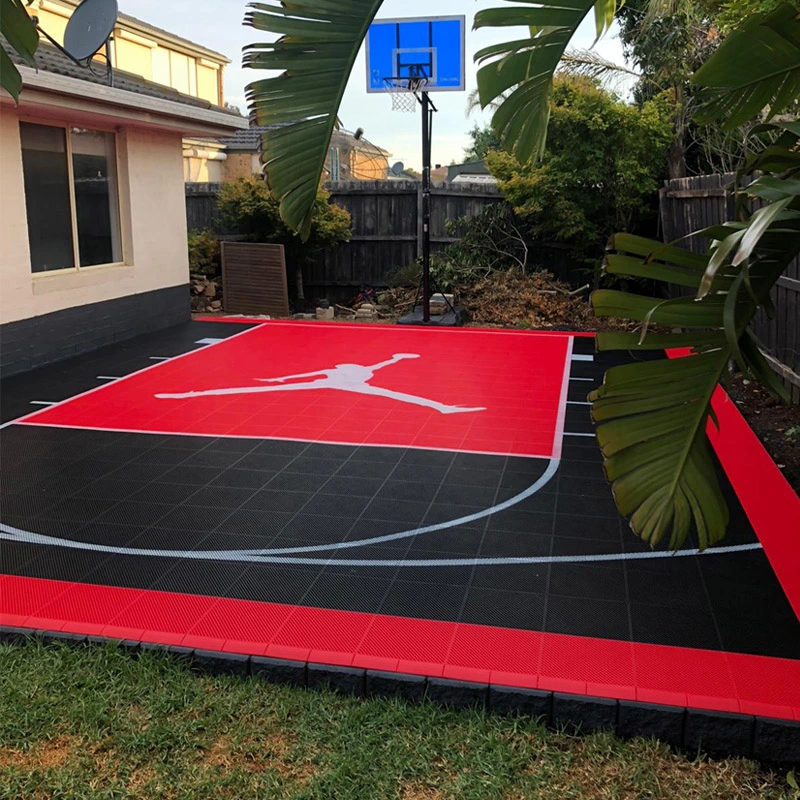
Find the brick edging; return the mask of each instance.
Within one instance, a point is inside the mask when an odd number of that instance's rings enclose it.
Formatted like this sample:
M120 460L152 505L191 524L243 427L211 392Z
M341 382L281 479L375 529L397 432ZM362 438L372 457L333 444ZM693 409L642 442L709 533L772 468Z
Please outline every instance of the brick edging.
M654 737L676 748L694 753L701 751L717 756L745 756L768 764L800 765L800 722L743 714L730 713L481 683L377 670L180 647L59 632L0 626L0 643L17 644L34 637L45 643L58 642L72 646L105 645L114 643L135 655L144 650L153 650L169 653L175 658L190 663L193 669L205 674L259 677L273 683L305 688L329 688L356 697L399 697L412 701L428 700L452 708L483 708L498 714L518 713L538 718L548 727L583 733L610 730L622 738Z

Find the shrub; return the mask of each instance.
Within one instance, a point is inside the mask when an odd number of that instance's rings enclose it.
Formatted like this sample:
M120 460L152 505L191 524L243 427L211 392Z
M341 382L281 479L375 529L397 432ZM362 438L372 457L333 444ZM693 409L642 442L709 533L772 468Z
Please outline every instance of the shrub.
M188 235L189 267L191 273L198 273L208 277L212 277L220 273L221 269L220 250L220 243L214 233L208 230L202 231L190 231Z
M543 160L522 166L508 153L496 152L487 155L487 163L501 190L532 235L541 241L568 245L575 260L591 267L599 263L605 243L615 230L648 234L656 219L657 193L666 165L666 152L672 136L667 98L660 96L639 108L622 102L588 78L557 76L552 93L547 147Z
M309 237L305 242L281 220L279 202L271 195L266 184L262 179L252 177L240 179L223 185L217 202L223 226L227 232L246 235L250 241L284 244L287 266L294 270L297 282L298 299L304 299L302 284L302 266L312 260L316 251L333 247L349 240L351 219L347 210L329 202L329 193L320 187L314 204L312 223Z

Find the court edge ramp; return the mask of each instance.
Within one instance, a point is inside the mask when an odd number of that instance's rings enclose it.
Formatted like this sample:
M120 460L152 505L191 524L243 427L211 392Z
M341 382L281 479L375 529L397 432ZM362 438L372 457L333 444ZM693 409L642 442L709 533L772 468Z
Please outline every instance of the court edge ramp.
M800 766L800 722L745 714L732 713L507 686L370 669L198 649L177 646L0 625L0 644L23 644L31 639L77 647L116 645L136 657L143 651L164 652L202 674L256 677L272 683L311 689L327 688L356 697L399 697L408 701L429 701L451 708L482 708L496 714L519 714L536 718L547 727L579 734L608 730L623 738L641 737L654 738L691 755L701 752L717 757L738 756L752 758L764 764L783 766Z

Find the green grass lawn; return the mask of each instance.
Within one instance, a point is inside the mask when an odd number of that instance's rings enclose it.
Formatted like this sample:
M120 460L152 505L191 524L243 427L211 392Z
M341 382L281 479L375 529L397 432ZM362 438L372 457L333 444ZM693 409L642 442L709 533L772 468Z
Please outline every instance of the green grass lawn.
M0 798L258 798L350 800L470 798L484 800L635 798L691 799L696 798L790 798L793 794L784 776L766 771L748 760L690 760L651 740L622 741L609 734L575 737L549 731L524 717L501 718L481 711L458 711L392 700L363 700L269 685L256 679L200 676L164 654L148 652L136 659L114 646L73 649L56 643L45 646L33 640L24 646L0 646Z

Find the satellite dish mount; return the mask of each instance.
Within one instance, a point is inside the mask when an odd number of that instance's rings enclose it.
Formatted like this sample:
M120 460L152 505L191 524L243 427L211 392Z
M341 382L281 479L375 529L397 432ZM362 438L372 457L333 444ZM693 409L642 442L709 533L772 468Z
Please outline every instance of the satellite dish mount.
M109 86L113 85L113 73L110 55L109 43L118 15L118 0L83 0L75 9L68 22L64 34L63 45L58 42L41 27L37 17L32 18L38 30L62 53L79 66L92 70L92 61L101 49L105 49L104 56L106 64L106 80Z

